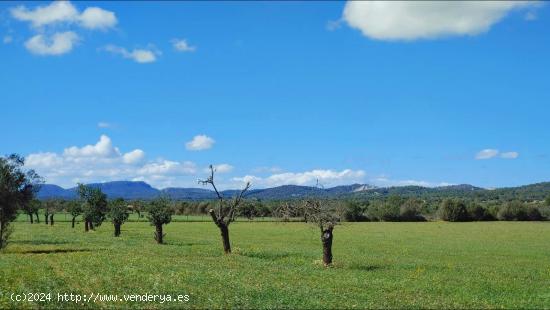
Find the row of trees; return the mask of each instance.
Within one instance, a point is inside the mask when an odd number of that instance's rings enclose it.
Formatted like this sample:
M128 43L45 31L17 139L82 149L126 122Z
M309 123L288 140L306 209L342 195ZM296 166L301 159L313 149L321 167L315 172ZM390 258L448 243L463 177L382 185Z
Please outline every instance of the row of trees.
M19 210L25 212L33 224L35 216L39 223L38 211L41 206L44 211L44 223L54 225L54 214L62 208L54 201L47 201L42 204L34 198L41 183L39 176L32 170L27 171L23 169L24 159L16 154L5 158L0 158L0 249L5 247L11 232L10 224L17 216ZM62 207L72 215L72 227L75 228L75 221L78 216L82 216L86 233L98 227L109 217L114 227L114 236L118 237L121 233L121 227L128 218L131 211L141 212L142 206L138 209L136 205L129 207L123 199L117 199L109 201L100 188L78 184L78 190L79 200L68 202ZM216 207L208 210L214 224L219 228L224 252L230 254L231 250L229 226L235 219L239 211L244 204L244 197L250 186L250 182L231 199L226 199L217 189L214 178L215 170L211 165L209 178L199 181L202 185L210 185L214 190L218 198ZM321 232L321 240L323 247L323 260L326 265L332 264L332 250L333 230L338 220L322 204L320 200L307 200L303 209L308 220L317 224ZM164 197L159 197L146 205L147 217L150 222L155 228L154 238L159 244L163 243L164 234L162 226L170 223L174 212L169 200ZM251 212L250 208L243 208L244 212Z

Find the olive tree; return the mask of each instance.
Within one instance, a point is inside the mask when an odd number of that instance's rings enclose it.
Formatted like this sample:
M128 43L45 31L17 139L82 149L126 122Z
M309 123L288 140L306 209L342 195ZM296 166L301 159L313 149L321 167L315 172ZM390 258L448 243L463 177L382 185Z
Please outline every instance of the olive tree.
M54 216L57 210L62 208L61 207L61 201L53 199L48 199L50 200L47 200L42 204L44 209L45 221L46 225L50 224L50 225L54 226Z
M40 177L32 170L25 171L23 168L24 164L24 158L15 154L4 157L0 157L0 249L5 248L12 230L10 223L16 218L18 209L23 207L32 201L41 182Z
M69 212L70 213L72 217L71 222L71 227L75 229L75 225L76 219L77 217L82 214L83 210L82 204L80 201L72 200L74 201L69 201L67 205L67 212Z
M227 254L231 254L231 249L228 226L235 220L236 211L237 211L243 200L244 195L250 187L250 182L247 182L244 188L231 200L226 200L218 190L215 184L214 178L215 168L211 165L209 166L210 172L210 176L205 180L199 180L199 183L205 185L209 184L213 187L218 199L218 206L217 210L211 209L209 211L210 216L215 224L220 230L224 252Z
M170 223L173 214L173 210L170 205L170 200L165 197L159 197L150 202L147 207L147 217L150 222L152 226L155 226L155 230L154 237L158 244L162 244L165 235L163 232L163 225Z
M36 199L34 199L24 204L22 208L25 213L29 216L29 220L32 225L34 222L34 218L35 214L37 214L40 207L40 201ZM37 216L37 222L38 220L38 214Z
M82 213L85 224L85 231L93 230L95 226L96 227L100 226L106 217L107 209L107 196L102 192L100 188L87 186L79 183L78 188L78 193L82 202L83 211Z
M326 266L331 266L333 257L332 253L333 233L334 227L340 222L340 218L333 209L321 200L311 198L303 201L301 205L296 205L286 202L280 205L275 212L276 216L281 217L284 221L288 221L289 218L296 215L296 212L300 212L300 215L307 218L308 222L313 224L318 227L319 227L321 235L321 242L323 250L323 264Z
M112 222L114 226L114 236L119 237L121 233L121 225L128 219L129 215L129 211L123 198L119 198L109 202L109 208L108 215Z

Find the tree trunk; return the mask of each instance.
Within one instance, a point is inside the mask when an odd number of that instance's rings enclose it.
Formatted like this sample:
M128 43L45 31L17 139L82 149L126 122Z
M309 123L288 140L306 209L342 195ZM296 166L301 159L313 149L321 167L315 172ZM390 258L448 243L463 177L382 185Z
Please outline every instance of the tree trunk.
M114 235L115 237L119 237L121 233L121 224L119 223L114 223Z
M54 214L51 214L50 217L50 225L53 226L54 224Z
M29 215L30 223L33 224L34 223L33 219L33 215L31 212Z
M225 254L230 254L231 252L231 248L230 243L228 226L222 223L219 227L220 228L222 240L224 251Z
M157 224L156 227L155 235L155 239L159 245L163 243L163 231L162 224Z
M89 230L89 221L87 220L85 220L85 232L88 232Z
M39 223L40 223L39 216L38 212L35 213L36 218L36 222Z
M72 218L72 227L74 230L75 226L75 222L76 218L74 215Z
M325 229L322 232L321 239L323 247L323 262L325 266L328 266L332 264L332 249L333 233L333 229L334 228L330 227Z
M45 223L47 226L48 224L48 214L46 214L44 215Z
M94 226L92 221L89 221L89 228L90 230L94 230Z

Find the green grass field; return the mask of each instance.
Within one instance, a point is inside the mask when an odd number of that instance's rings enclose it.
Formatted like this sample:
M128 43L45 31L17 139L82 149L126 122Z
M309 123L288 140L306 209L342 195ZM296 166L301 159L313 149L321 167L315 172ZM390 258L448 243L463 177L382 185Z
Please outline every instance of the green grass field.
M210 222L171 223L165 227L167 245L156 245L153 239L153 228L146 223L134 222L124 224L121 238L112 238L112 226L106 222L96 232L84 233L81 222L74 231L67 222L59 222L52 226L17 222L11 243L0 256L0 308L75 308L75 303L57 301L57 293L100 294L189 294L190 301L183 303L100 302L81 305L90 308L175 308L382 308L550 308L550 223L539 222L427 223L347 223L335 228L334 253L335 266L327 269L320 264L321 250L318 230L305 223L274 223L236 222L230 227L234 254L222 255L221 243L217 228ZM52 302L10 302L11 293L54 293Z

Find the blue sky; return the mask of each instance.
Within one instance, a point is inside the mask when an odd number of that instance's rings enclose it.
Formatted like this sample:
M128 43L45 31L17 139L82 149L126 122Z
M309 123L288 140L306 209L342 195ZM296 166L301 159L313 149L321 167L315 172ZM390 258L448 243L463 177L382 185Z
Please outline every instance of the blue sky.
M382 186L416 184L431 186L466 183L487 187L512 186L550 180L550 11L546 3L482 2L447 3L243 2L135 2L64 2L1 2L0 7L0 106L2 112L0 154L17 153L27 156L27 164L53 183L68 187L76 183L118 180L143 180L157 187L180 186L197 187L196 179L204 176L209 163L217 165L221 187L238 187L247 179L257 188L286 184L312 185L317 178L326 186L359 182Z

